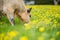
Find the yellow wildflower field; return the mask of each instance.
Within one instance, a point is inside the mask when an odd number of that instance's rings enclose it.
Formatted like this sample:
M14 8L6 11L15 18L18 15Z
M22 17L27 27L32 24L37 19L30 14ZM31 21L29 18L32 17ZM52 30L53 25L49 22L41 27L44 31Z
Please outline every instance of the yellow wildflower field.
M9 21L7 19L7 17L6 19L3 15L3 17L0 21L0 40L60 40L60 6L48 5L28 5L25 7L29 8L32 7L31 16L30 22L28 24L24 24L17 18L15 18L15 26L14 27L10 25Z

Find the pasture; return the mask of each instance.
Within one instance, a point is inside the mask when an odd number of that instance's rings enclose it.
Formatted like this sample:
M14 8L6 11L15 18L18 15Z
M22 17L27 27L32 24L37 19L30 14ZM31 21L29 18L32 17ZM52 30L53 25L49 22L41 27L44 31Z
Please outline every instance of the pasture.
M11 25L6 17L4 15L0 21L0 40L60 40L60 6L46 5L28 5L25 7L29 8L32 7L31 16L30 22L28 24L24 24L20 21L22 20L20 20L16 17L14 21L15 21L15 26L11 26Z

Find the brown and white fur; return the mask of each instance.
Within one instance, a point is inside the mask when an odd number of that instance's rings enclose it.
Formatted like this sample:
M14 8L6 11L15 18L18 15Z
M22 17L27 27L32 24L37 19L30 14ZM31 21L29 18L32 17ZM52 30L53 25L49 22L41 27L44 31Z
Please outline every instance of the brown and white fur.
M31 15L30 14L31 8L28 10L27 10L23 1L24 0L3 0L3 4L2 13L6 15L8 19L12 26L14 26L14 14L16 14L23 22L28 23L30 21L30 17Z

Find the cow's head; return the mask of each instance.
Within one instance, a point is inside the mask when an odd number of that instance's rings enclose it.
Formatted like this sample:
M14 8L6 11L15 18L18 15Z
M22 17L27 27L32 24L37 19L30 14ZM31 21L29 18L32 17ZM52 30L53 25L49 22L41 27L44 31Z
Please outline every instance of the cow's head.
M19 19L23 20L22 21L22 22L27 23L30 21L31 14L30 13L30 12L32 8L27 9L29 10L23 12L19 12L18 15Z

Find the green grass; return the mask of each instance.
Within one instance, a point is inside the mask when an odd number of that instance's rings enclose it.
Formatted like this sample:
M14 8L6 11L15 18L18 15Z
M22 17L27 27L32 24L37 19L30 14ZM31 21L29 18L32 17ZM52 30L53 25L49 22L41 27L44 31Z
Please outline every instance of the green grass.
M15 19L14 21L15 21L15 26L11 26L11 25L6 17L3 16L2 19L0 20L0 40L19 40L20 38L25 36L24 40L27 40L28 39L28 40L60 40L60 6L53 6L53 5L40 5L38 6L38 5L30 5L30 6L27 6L27 8L29 8L32 7L31 15L32 15L31 20L29 24L24 24L21 22L21 20L19 20L17 17ZM10 32L10 34L8 34ZM14 34L16 34L14 35ZM15 33L16 32L16 33ZM27 38L26 37L27 37ZM22 39L23 39L23 38Z

